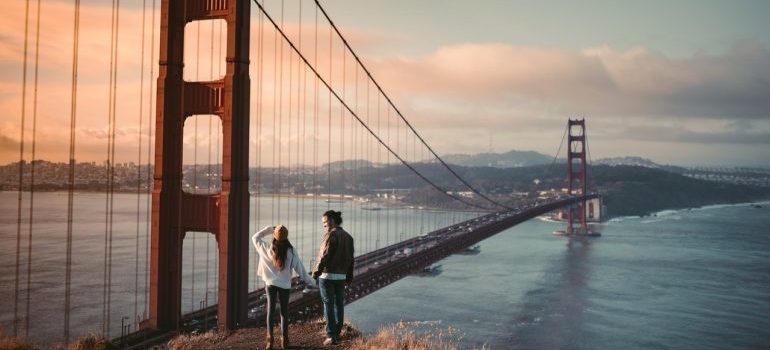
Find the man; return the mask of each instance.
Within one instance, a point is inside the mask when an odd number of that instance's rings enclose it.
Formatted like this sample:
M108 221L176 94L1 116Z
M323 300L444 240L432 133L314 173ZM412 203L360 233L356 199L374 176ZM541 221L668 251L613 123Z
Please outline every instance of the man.
M314 279L320 279L319 283L321 299L324 306L324 315L327 323L326 328L327 337L324 342L325 346L335 344L339 339L344 319L344 287L352 282L354 262L354 245L353 238L340 226L342 222L341 212L330 210L323 213L322 222L325 232L320 247L317 266L312 273Z

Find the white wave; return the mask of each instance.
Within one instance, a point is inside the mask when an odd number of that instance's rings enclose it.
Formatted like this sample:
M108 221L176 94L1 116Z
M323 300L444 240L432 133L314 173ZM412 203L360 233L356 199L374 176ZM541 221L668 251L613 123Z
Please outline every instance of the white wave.
M756 205L770 205L770 201L763 201L761 202L750 202L730 204L722 204L708 205L698 208L694 208L691 210L696 210L700 211L704 210L719 209L731 207L736 207Z
M557 220L552 218L548 216L539 216L536 218L544 222L561 223L564 221Z
M611 219L606 222L608 223L620 223L629 220L639 219L642 217L638 216L624 216L620 217L616 217Z
M733 207L741 207L755 205L770 205L770 201L763 201L761 202L747 202L727 204L717 204L707 205L700 207L695 207L679 209L668 209L657 212L649 215L653 217L658 217L675 216L686 212L699 211L706 211L716 209L721 209ZM681 217L677 218L681 220Z
M673 215L667 215L653 219L645 220L640 221L640 223L644 224L660 222L664 221L675 220L681 220L682 217L679 215L675 215L671 214Z

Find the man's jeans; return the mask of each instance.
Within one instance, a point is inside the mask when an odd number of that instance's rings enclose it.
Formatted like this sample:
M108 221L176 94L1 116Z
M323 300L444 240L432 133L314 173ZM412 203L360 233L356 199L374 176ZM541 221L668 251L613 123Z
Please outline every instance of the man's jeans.
M319 281L320 293L324 308L324 315L327 323L326 330L328 338L338 339L341 331L344 319L344 294L345 280L330 280L321 278Z

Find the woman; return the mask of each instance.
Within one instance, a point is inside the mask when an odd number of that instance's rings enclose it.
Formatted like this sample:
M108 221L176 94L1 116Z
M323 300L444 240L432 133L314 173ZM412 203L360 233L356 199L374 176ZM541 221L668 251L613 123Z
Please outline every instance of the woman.
M308 287L314 287L314 282L306 272L303 264L288 239L288 230L284 225L273 226L267 226L253 236L252 241L259 257L257 273L262 279L266 285L267 305L267 326L266 349L272 349L273 320L272 316L275 310L276 300L280 302L282 337L281 346L285 349L288 345L288 304L291 287L292 271L296 272ZM271 232L274 238L270 244L261 240L270 234Z

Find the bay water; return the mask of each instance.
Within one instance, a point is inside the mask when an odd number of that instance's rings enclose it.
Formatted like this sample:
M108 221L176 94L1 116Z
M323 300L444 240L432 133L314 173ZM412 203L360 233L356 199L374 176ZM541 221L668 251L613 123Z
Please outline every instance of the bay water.
M713 206L690 210L665 211L649 217L614 219L601 226L602 237L573 239L551 235L563 224L533 219L480 242L480 253L476 255L454 255L441 261L441 274L431 277L410 276L350 305L346 310L347 318L365 333L375 333L382 325L402 323L403 329L443 336L466 349L487 345L496 349L770 349L770 204L762 203L757 207L750 205Z
M504 349L769 349L770 341L770 203L761 203L758 207L746 204L662 212L650 217L614 219L601 225L602 238L571 239L552 235L563 224L533 219L482 241L477 255L453 255L439 262L441 273L430 277L409 276L345 307L347 319L366 334L376 333L381 326L400 324L406 329L446 337L464 348L487 346ZM135 320L146 317L147 196L117 193L112 203L112 243L105 241L110 203L100 193L76 193L74 202L71 321L72 336L101 332L106 318L105 295L110 301L109 335L119 336L121 323L135 327ZM43 345L62 340L66 236L67 193L35 193L29 290L27 286L29 193L24 193L20 226L15 192L0 192L0 325L8 335L14 328L14 311L19 316L18 329L23 335L27 297L30 304L30 338ZM375 211L363 210L371 205L350 201L329 203L300 197L252 197L250 233L263 226L282 222L290 228L290 238L308 268L312 263L321 235L320 214L328 208L343 211L344 226L355 236L357 255L477 215L396 207ZM188 233L183 245L183 313L216 301L216 242L208 233ZM105 247L113 246L109 290L105 290ZM250 291L263 287L253 273L253 251L250 261ZM20 294L16 295L16 265L18 270ZM20 234L17 266L17 228Z
M125 331L135 331L139 321L147 318L149 249L149 197L145 194L116 193L111 201L102 193L75 193L73 200L70 323L71 340L86 334L105 334L111 337L119 336ZM0 331L7 335L24 334L42 346L63 342L64 334L68 194L64 192L29 193L22 192L20 213L18 192L0 192ZM288 226L290 239L308 271L314 263L322 235L321 214L330 209L343 211L343 227L353 234L358 255L480 215L479 213L423 210L419 208L346 200L328 200L299 196L252 196L250 205L249 236L263 226L281 224ZM186 313L217 303L217 280L218 262L216 241L212 233L188 232L184 238L182 252L182 312ZM256 274L256 251L250 247L249 266L249 291L265 288ZM30 204L33 200L30 252Z

